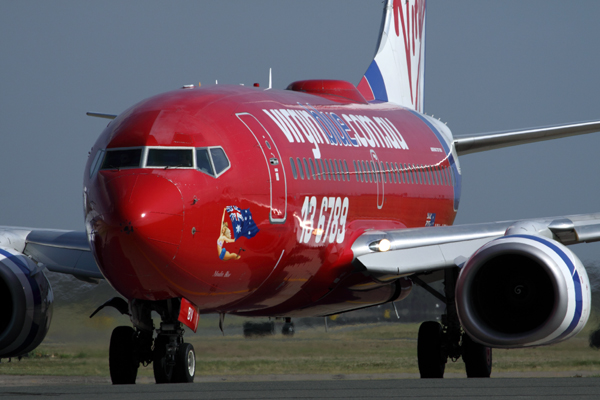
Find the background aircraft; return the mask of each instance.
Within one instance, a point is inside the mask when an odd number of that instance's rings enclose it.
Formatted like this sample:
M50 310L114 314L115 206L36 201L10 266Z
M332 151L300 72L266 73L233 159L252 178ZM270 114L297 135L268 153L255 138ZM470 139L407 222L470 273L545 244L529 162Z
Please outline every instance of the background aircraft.
M152 37L146 53L138 43L159 25L172 33L172 27L185 25L180 18L189 19L189 24L204 30L216 19L214 10L159 10L154 20L142 16L137 27L125 18L119 26L131 39L131 31L140 32L139 41L115 38L119 30L103 30L104 20L94 11L75 4L60 10L23 10L3 13L3 30L21 33L24 42L6 43L7 61L2 98L2 131L10 143L3 147L2 159L14 168L1 179L11 178L3 186L16 188L2 196L2 208L11 211L2 224L74 229L80 229L80 176L84 155L104 123L83 118L83 112L91 109L117 113L140 98L196 80L226 83L265 81L267 67L275 67L275 86L310 77L334 77L355 82L370 61L377 31L367 27L367 17L379 24L380 7L367 2L355 2L355 8L364 7L366 12L357 13L355 23L345 20L343 25L353 27L343 33L330 22L342 6L353 9L347 2L336 4L337 9L323 9L332 5L314 4L320 11L314 25L324 29L313 37L290 34L289 39L302 37L294 47L278 33L290 28L288 22L276 28L278 44L257 51L254 45L264 38L250 38L230 53L224 53L253 26L267 26L259 16L278 22L277 11L298 15L302 7L268 1L262 13L254 15L254 5L242 10L239 5L224 11L225 18L241 18L231 23L232 29L241 25L247 27L228 37L227 45L215 45L208 33L218 31L216 27L195 34L187 30L176 38ZM595 85L590 66L594 64L596 55L575 46L600 35L584 19L594 14L595 3L586 4L587 12L565 9L561 3L547 3L517 12L516 6L467 4L461 11L460 5L429 1L426 111L446 118L455 135L591 119L595 117ZM464 157L461 161L465 176L461 207L456 223L477 222L597 211L593 200L596 191L589 162L599 139L589 136ZM277 46L278 62L283 48L301 60L312 59L311 65L322 68L339 60L340 64L317 74L307 67L284 76L285 67L268 62L267 52ZM266 63L240 74L239 58ZM208 64L216 64L234 65L231 75L218 68L206 79ZM114 53L120 50L144 61L136 67ZM83 97L95 99L83 107L62 104L63 98L72 97L81 106ZM33 61L43 68L22 80L17 72L29 72ZM125 5L120 16L131 16L139 10ZM89 31L90 23L101 33L87 38L81 32ZM57 36L45 34L47 28L60 27ZM170 81L158 84L155 78L166 74ZM59 25L53 14L72 22ZM74 119L68 114L78 107L82 112ZM71 119L82 122L77 126L62 125ZM478 30L493 31L487 39ZM82 64L72 63L80 57L88 61ZM27 140L22 146L15 142L19 137ZM32 141L43 149L38 155ZM189 61L179 61L180 57L195 57ZM353 71L339 71L350 64ZM534 45L529 37L536 37L540 40ZM208 50L201 47L210 41ZM32 176L41 176L38 183ZM500 30L510 26L510 32ZM108 38L106 43L97 36Z

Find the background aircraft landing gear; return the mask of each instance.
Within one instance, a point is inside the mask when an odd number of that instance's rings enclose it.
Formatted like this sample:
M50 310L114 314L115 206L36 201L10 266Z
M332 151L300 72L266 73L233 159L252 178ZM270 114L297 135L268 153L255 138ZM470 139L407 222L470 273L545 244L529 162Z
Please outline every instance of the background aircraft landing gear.
M295 332L293 322L291 322L291 318L286 316L285 321L285 322L282 328L282 335L287 336L293 336Z
M462 356L466 369L467 377L490 377L492 368L492 349L475 342L462 330L455 305L455 284L459 272L459 268L445 269L444 289L445 296L435 290L417 277L414 281L446 304L446 311L442 318L442 325L435 321L424 322L420 327L418 337L418 362L421 378L442 378L448 358L455 361Z

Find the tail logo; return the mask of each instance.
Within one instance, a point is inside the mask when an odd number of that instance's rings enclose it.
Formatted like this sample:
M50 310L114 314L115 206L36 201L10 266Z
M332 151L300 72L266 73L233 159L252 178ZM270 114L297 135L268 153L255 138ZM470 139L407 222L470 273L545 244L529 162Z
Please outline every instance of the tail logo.
M422 45L424 38L426 0L416 0L412 6L409 1L401 0L394 0L393 9L395 32L397 37L401 37L400 28L402 29L402 38L404 41L404 46L410 91L410 96L412 104L416 106L417 110L420 103L419 94L419 81L421 69L421 53L425 47ZM401 4L405 1L405 7Z

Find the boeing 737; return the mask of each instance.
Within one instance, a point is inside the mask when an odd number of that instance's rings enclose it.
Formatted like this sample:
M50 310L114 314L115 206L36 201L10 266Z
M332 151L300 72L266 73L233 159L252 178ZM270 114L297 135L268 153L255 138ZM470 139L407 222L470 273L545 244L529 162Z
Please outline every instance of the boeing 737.
M518 348L556 343L579 334L590 316L591 294L586 269L567 245L600 240L600 213L452 226L460 204L462 175L459 157L473 153L600 131L600 121L455 137L446 125L423 112L424 91L426 4L425 0L386 0L376 55L357 85L345 81L317 79L292 82L285 90L229 85L187 86L145 99L117 115L89 113L109 121L92 148L83 176L85 228L83 232L0 227L0 357L15 357L31 351L43 341L51 321L53 292L44 273L46 269L88 279L106 279L121 296L104 303L130 316L131 326L116 326L110 339L109 364L113 384L135 384L139 365L152 363L156 383L193 382L196 359L194 347L183 340L184 325L195 331L200 314L285 318L290 331L292 318L330 315L401 300L409 296L414 284L422 286L446 305L440 321L423 322L418 333L418 365L422 378L442 378L447 360L463 358L468 377L489 377L492 369L492 348ZM444 281L444 292L436 291L430 283ZM160 323L155 325L150 313L160 314Z

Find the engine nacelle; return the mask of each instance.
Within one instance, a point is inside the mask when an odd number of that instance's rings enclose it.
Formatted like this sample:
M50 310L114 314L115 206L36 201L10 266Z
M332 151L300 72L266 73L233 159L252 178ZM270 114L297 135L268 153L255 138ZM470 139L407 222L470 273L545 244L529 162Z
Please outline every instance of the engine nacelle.
M553 240L538 236L524 235L511 235L494 240L481 247L465 264L460 273L456 288L456 305L463 329L475 340L489 347L512 348L550 344L564 340L578 333L585 325L589 317L591 304L590 284L585 269L578 258L563 245Z
M20 253L10 249L0 248L0 358L15 357L26 353L36 348L45 337L50 325L52 315L53 293L50 285L42 270L32 261L27 257Z

